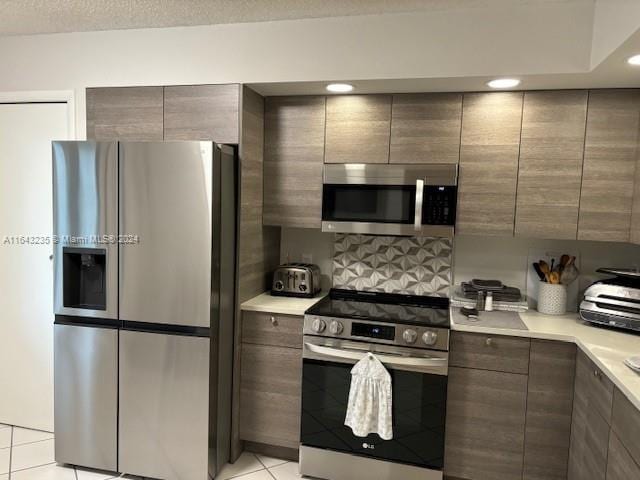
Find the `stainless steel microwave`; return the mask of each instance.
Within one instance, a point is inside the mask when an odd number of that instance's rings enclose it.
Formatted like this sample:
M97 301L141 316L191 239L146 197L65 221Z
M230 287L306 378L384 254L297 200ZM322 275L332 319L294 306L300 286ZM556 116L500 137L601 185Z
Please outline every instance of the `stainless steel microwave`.
M440 164L418 165L342 164L326 164L323 170L322 232L330 232L388 235L424 236L453 237L456 214L458 165Z

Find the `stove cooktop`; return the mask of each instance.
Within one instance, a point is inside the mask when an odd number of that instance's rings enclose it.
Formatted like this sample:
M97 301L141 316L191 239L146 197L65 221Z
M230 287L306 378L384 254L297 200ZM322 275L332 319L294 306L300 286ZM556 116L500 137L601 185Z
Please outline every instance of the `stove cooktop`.
M420 296L371 292L367 292L352 290L332 289L328 295L305 312L306 314L319 316L345 318L393 323L446 328L450 328L449 311L449 299L445 297Z

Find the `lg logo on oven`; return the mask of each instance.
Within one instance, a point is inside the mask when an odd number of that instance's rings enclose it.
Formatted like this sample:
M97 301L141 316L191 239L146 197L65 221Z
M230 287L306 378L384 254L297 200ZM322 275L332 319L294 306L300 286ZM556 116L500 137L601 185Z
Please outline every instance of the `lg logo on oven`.
M362 447L366 449L371 449L371 450L375 449L375 445L374 444L364 443L363 442Z

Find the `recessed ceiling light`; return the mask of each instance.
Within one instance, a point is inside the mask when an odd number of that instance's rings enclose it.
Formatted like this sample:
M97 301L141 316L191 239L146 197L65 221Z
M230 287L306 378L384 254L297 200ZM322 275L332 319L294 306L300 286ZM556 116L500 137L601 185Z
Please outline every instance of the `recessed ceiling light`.
M488 82L487 85L492 88L498 89L511 88L518 86L520 84L520 80L512 78L502 78L500 79L496 79Z
M326 86L326 90L333 93L345 93L350 92L352 91L354 87L352 85L344 83L333 83Z
M640 54L636 55L635 55L628 58L627 61L630 65L639 66L640 66Z

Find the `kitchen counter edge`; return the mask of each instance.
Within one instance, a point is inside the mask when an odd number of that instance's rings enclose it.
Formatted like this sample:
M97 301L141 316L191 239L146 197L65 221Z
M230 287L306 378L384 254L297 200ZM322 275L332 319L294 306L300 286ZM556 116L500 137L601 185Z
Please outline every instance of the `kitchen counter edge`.
M629 368L623 363L624 359L634 355L640 355L640 335L632 333L600 327L590 325L580 319L578 313L568 313L560 316L546 315L533 310L518 314L529 330L520 330L457 324L451 319L451 330L470 333L513 336L544 340L571 342L578 346L613 382L626 397L640 410L640 375Z
M286 315L300 316L304 316L305 311L314 305L319 301L326 296L328 292L324 291L312 298L301 298L293 297L273 296L268 292L263 293L249 300L242 303L240 307L242 311L250 311L270 313Z

